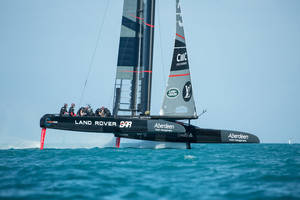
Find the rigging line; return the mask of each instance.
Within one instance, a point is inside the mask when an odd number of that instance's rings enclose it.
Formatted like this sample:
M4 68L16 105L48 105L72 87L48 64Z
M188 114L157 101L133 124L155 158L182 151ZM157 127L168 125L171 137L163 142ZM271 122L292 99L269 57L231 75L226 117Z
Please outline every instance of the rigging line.
M159 33L160 46L161 56L161 60L163 75L163 80L165 84L166 82L165 78L165 74L164 65L165 67L164 62L164 57L163 53L162 40L161 32L160 17L160 11L159 9L160 5L158 7L158 21L159 29L158 27ZM160 4L160 0L159 3Z
M93 66L94 60L99 44L100 38L102 31L102 30L105 20L107 13L107 12L109 5L110 0L107 0L107 1L104 13L101 24L100 25L98 32L96 41L96 45L93 51L91 59L89 64L89 68L84 84L81 94L80 99L79 105L81 105L84 95L86 87L91 70L92 66Z

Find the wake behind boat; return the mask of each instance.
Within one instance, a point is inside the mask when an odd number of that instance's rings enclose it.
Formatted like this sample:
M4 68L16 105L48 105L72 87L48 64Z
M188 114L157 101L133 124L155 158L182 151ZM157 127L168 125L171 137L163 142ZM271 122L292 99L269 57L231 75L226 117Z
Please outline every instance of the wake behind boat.
M52 114L47 114L42 117L39 124L42 128L41 145L41 149L43 149L46 128L75 131L103 133L113 133L117 139L116 142L116 147L120 147L120 137L143 140L174 142L182 142L186 143L188 149L191 148L191 143L259 143L259 139L254 135L249 133L237 131L206 129L200 128L191 124L190 121L198 118L192 88L192 84L187 52L180 5L179 0L176 0L176 34L173 55L169 77L160 113L157 117L150 115L151 97L152 73L154 30L155 0L124 0L123 13L117 67L113 105L113 115L109 117L93 116L64 116ZM187 120L187 123L183 123L182 120Z

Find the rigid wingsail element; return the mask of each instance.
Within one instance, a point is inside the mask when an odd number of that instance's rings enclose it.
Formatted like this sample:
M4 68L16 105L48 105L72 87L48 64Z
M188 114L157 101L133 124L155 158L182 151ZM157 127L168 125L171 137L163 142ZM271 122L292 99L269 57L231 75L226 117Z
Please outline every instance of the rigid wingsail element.
M115 87L114 108L113 110L114 116L121 115L131 115L133 116L143 114L147 111L150 111L151 99L152 64L153 53L154 23L155 0L124 0L123 12L121 30L119 48L118 60Z
M166 90L164 97L163 103L160 111L160 115L165 116L180 116L195 117L197 116L195 104L194 100L193 95L189 65L187 52L182 18L180 5L179 0L176 0L176 35L173 56L170 72Z

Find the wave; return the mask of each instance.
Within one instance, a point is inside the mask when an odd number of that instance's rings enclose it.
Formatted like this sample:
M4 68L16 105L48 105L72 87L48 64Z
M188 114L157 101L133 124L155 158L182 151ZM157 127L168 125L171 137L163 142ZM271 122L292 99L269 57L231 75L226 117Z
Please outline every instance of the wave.
M1 143L0 145L0 149L22 149L39 148L40 146L40 142L38 141L34 141L25 140L21 141L15 142L11 144L5 144Z
M187 160L192 160L196 158L196 156L190 155L184 155L184 159Z
M184 143L161 142L147 141L143 141L131 139L121 138L120 148L135 148L144 149L142 148L149 149L185 149L186 147ZM46 149L79 149L86 148L84 149L99 148L110 148L115 147L115 139L114 137L107 141L109 142L101 143L92 142L82 143L46 143L44 147ZM40 148L40 141L23 140L21 141L16 141L9 143L0 143L0 149L4 150L7 149L31 149Z

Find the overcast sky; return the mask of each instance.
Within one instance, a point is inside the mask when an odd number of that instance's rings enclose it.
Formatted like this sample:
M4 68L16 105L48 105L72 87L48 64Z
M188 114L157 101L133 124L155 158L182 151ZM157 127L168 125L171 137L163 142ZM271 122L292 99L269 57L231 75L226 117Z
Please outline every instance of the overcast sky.
M294 142L300 142L300 11L300 1L296 0L181 0L182 11L193 85L194 95L198 113L207 108L207 113L192 123L201 127L208 128L240 130L255 134L264 142L272 142L287 143L289 138ZM46 113L58 113L63 103L75 103L78 109L81 94L95 47L98 46L93 62L82 104L90 104L95 108L103 105L112 108L114 77L115 79L123 0L0 0L0 90L1 94L0 115L0 147L19 146L38 146L40 137L39 118ZM152 99L151 114L158 114L162 101L171 62L175 33L175 0L156 0L155 40ZM78 147L103 145L112 139L112 134L91 134L51 130L47 130L46 147L63 147L78 143ZM95 42L100 29L100 43Z

